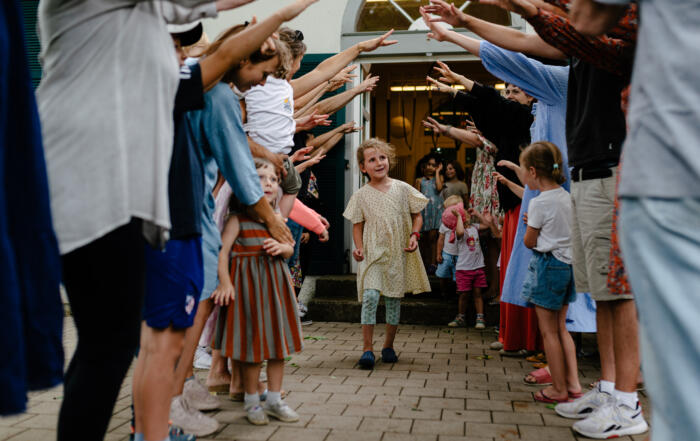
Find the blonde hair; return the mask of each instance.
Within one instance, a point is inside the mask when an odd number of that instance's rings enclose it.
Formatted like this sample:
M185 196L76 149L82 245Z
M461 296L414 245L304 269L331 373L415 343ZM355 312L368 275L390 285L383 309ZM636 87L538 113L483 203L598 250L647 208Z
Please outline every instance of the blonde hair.
M364 152L369 149L375 149L387 155L391 169L396 164L396 157L395 148L390 144L385 141L378 138L369 138L360 145L357 150L357 160L359 165L362 166L364 163Z
M228 216L234 215L242 213L248 213L252 216L254 212L248 211L253 206L247 206L242 204L234 194L232 194L229 203L228 212ZM280 172L272 162L264 158L253 157L256 170L265 167L270 167L274 170L279 180L280 178ZM272 207L276 209L276 202L271 203Z
M555 144L545 141L539 141L531 144L522 151L520 155L520 162L527 168L532 167L536 170L537 175L551 179L558 184L563 184L566 180L563 168L563 161L561 152Z
M210 42L206 32L202 32L202 35L198 42L197 42L192 45L184 47L183 48L184 53L189 57L194 58L198 58L202 56L207 50L209 46Z
M447 208L451 206L456 205L463 202L463 200L460 196L456 195L452 195L447 198L444 202L444 208Z

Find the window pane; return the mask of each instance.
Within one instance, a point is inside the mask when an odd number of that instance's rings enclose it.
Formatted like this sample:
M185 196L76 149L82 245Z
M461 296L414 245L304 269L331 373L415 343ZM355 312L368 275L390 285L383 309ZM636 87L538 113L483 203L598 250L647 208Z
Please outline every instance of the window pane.
M408 30L414 20L420 19L419 7L428 4L428 0L395 0L395 3L411 18L410 22L404 14L387 0L365 0L361 8L356 26L356 32L372 32L385 31L390 29L403 30ZM509 13L497 7L471 2L465 9L466 13L493 23L509 26L511 25L511 18ZM456 1L456 5L463 5L461 1Z

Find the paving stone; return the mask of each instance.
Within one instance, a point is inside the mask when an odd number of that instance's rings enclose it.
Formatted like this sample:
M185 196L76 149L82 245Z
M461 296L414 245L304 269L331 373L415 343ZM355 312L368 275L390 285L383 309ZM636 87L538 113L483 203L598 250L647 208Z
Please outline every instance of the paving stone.
M314 391L317 392L340 393L353 394L359 390L360 386L347 384L322 384Z
M358 394L363 395L367 394L370 395L398 395L401 390L399 387L379 386L361 386L357 392Z
M12 441L37 441L52 440L56 439L56 430L36 429L30 429L22 432L17 435L12 437Z
M444 409L442 415L442 420L445 421L455 420L471 422L482 423L492 423L491 415L491 411L475 410L458 410Z
M462 388L449 388L445 390L445 398L457 398L478 399L482 399L486 400L489 399L489 392L486 390L481 391Z
M424 409L453 409L460 410L465 409L465 400L457 398L443 398L421 397L419 408Z
M398 387L409 388L421 388L425 387L426 379L417 379L395 378L384 378L384 386ZM370 377L371 379L376 377Z
M325 415L315 415L309 422L306 427L311 428L324 428L331 429L352 430L356 430L359 426L362 420L362 417Z
M225 440L256 441L264 441L270 438L275 431L279 428L276 426L271 425L263 426L255 426L246 422L243 424L229 424L215 436L215 439Z
M571 429L560 427L548 427L523 425L519 425L520 432L522 440L545 441L574 441L575 439L573 432Z
M420 388L404 387L401 391L401 395L409 396L413 396L422 397L420 396L429 397L443 397L445 393L445 389L441 388L426 388L424 387Z
M334 415L338 416L344 413L348 405L343 404L327 403L323 403L305 402L298 408L295 410L299 413L314 415Z
M494 411L492 414L493 423L517 424L538 425L543 425L542 415L537 413L524 413L508 412Z
M389 406L412 407L418 407L419 397L415 396L403 396L381 395L377 395L373 401L371 405L378 406Z
M28 413L25 413L16 415L0 417L0 427L11 426L15 425L20 422L26 420L35 416L35 415Z
M477 438L495 438L501 440L506 440L510 441L519 439L519 434L517 426L513 424L493 424L471 423L467 422L465 429L465 435Z
M360 432L370 431L368 432L377 431L388 432L405 433L409 433L413 424L413 420L406 419L386 418L364 418L360 426Z
M271 441L323 441L331 430L326 429L312 429L304 428L284 427L280 427L269 439Z
M32 417L22 421L16 424L15 427L21 427L35 429L42 429L55 430L57 426L58 418L58 413L54 414L35 415Z
M381 437L383 436L383 432L373 432L363 431L359 434L357 431L353 431L337 430L333 429L325 440L326 441L356 441L360 440L365 441L380 441Z
M465 436L442 435L441 434L438 438L439 441L493 441L493 438L489 438Z
M543 413L542 415L544 422L545 426L567 427L571 427L576 420L564 418L551 411L553 413Z
M389 433L385 433L381 441L437 441L437 435L431 434L409 434Z
M416 420L413 425L412 432L410 433L419 434L425 434L464 435L464 421L432 421Z
M344 416L361 416L366 417L389 416L391 415L395 407L391 405L377 405L373 404L369 406L359 405L348 405L343 413Z
M396 407L392 415L392 418L406 418L411 419L434 420L438 420L441 416L441 409L422 409L415 407Z
M382 377L346 377L342 384L347 384L363 386L386 386L385 382L390 380Z
M28 429L25 428L19 427L12 427L0 426L0 439L6 439L18 434Z
M328 403L358 404L363 405L370 405L375 397L375 395L366 394L362 395L343 393L333 393L329 399L328 398Z

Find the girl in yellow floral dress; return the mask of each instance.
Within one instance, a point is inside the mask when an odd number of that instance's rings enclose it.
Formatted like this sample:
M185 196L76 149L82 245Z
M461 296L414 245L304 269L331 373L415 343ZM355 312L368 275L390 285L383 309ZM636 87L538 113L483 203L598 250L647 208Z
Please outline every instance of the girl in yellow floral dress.
M343 216L353 223L354 259L359 262L357 277L358 298L362 302L363 354L359 361L360 368L372 369L376 360L373 351L373 334L380 295L384 296L386 311L386 336L382 351L382 362L394 363L398 361L393 344L399 321L401 298L408 292L414 294L431 291L427 275L417 248L422 224L421 211L428 203L427 198L409 184L390 178L388 174L395 159L395 152L393 146L375 137L364 142L357 150L357 158L360 169L370 180L351 197Z

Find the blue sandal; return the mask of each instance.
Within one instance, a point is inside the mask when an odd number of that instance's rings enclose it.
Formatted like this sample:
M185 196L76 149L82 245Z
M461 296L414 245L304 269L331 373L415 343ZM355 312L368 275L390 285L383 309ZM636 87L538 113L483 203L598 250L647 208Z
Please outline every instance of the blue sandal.
M365 351L359 360L358 364L359 364L360 368L365 369L371 369L374 367L375 361L375 357L373 352L371 351Z
M382 350L382 362L389 363L395 363L399 360L393 348L385 348L383 349Z

